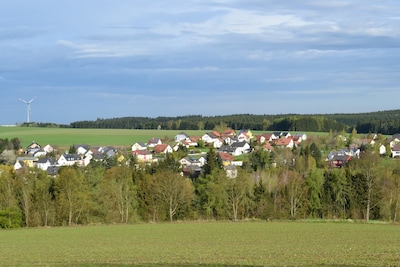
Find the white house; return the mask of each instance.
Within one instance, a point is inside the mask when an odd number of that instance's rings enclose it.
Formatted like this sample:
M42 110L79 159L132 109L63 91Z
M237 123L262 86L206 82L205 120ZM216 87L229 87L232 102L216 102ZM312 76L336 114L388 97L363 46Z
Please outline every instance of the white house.
M251 148L249 144L250 143L248 143L244 141L240 142L237 142L232 144L231 147L235 149L239 149L240 153L241 154L245 153L249 153L250 152L250 148Z
M136 157L139 162L152 162L153 160L153 155L150 151L146 150L136 150L132 152L132 155Z
M395 144L391 150L392 154L392 156L393 158L399 156L400 156L400 144L396 144L396 146Z
M89 146L85 144L76 144L78 145L74 145L74 147L76 151L77 154L80 155L85 155L89 149Z
M159 154L163 154L172 153L173 151L172 147L168 144L158 144L160 145L156 145L153 150L155 154L156 153Z
M381 144L379 147L379 154L381 155L385 155L386 153L386 149L385 145Z
M149 139L147 145L149 147L156 147L154 146L158 145L162 144L162 140L160 138L156 138L152 137L154 138Z
M175 136L175 142L180 142L184 140L188 140L190 138L189 135L185 134L187 133L182 132L178 134Z
M43 149L46 153L50 153L54 151L54 149L51 145L47 144L47 145L43 147Z
M36 163L36 167L45 171L50 167L48 166L53 166L57 164L57 161L55 159L51 158L40 158Z
M146 144L145 144L141 142L136 142L133 146L132 144L132 148L131 151L142 150L146 150L147 148Z
M65 154L61 155L57 162L59 166L71 166L77 164L77 165L81 165L83 164L82 159L82 157L77 154Z
M224 141L220 138L217 139L213 141L215 142L212 143L214 148L220 148L222 145L223 147Z
M202 141L207 144L213 143L218 140L219 140L221 136L218 132L214 131L213 132L209 132L203 135L201 138Z

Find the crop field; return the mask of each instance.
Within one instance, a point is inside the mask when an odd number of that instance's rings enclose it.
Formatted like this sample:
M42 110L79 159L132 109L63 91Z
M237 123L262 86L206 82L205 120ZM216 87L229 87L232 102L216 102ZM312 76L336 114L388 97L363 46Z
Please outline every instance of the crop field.
M5 266L204 266L400 266L400 229L399 225L379 224L320 222L259 222L201 222L162 224L148 224L47 228L0 230L0 265Z
M136 142L147 142L151 137L162 138L168 138L173 139L182 130L150 130L118 129L84 129L62 128L50 128L28 127L0 127L0 138L19 138L22 142L22 146L25 147L29 145L32 141L35 141L44 146L44 145L49 144L53 146L68 147L74 144L87 144L93 146L99 146L108 145L120 147L122 146L127 147L131 146ZM203 135L206 131L193 131L185 131L188 135L199 136Z

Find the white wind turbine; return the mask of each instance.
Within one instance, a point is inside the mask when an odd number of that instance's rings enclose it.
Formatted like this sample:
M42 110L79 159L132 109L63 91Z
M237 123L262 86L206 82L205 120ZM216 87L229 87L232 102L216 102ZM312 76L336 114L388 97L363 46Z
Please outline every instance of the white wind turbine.
M30 117L31 109L30 105L35 98L35 97L31 99L32 100L27 101L21 98L19 100L25 103L26 105L27 103L27 123L31 122L30 121Z

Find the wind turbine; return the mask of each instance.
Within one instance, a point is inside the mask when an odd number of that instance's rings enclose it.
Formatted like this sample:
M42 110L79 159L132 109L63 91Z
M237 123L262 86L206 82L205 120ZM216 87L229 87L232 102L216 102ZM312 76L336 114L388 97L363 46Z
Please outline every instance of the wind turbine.
M21 98L19 100L25 103L26 105L27 103L27 123L31 122L30 121L30 117L31 109L30 105L35 98L34 96L31 100L27 101Z

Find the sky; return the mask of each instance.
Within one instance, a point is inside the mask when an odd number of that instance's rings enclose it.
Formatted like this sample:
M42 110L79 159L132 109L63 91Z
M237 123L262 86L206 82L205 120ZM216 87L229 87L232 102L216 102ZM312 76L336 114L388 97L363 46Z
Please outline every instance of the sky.
M148 1L126 0L22 0L14 1L0 0L0 126L27 122L27 105L19 99L31 100L30 122L68 123L76 121L133 116L148 117L198 115L209 116L239 114L313 114L354 113L400 109L400 0L338 0L332 1L310 0L273 1L269 0L156 0Z

